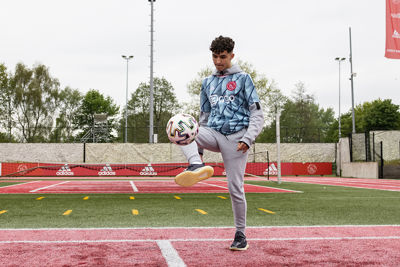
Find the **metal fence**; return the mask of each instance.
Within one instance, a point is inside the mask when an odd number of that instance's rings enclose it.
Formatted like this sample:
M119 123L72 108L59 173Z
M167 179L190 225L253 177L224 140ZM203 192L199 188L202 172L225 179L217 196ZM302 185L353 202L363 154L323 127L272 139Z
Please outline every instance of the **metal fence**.
M350 154L350 160L353 162L361 161L370 162L378 162L379 168L379 178L400 178L400 131L370 131L370 132L350 134L349 136Z

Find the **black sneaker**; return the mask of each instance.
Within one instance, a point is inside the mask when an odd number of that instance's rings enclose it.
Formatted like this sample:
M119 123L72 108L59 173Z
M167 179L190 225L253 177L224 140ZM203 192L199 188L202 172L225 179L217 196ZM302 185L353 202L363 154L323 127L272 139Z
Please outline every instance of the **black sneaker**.
M246 236L240 231L236 231L234 240L230 247L231 250L247 250L249 246L246 240Z
M187 187L195 184L212 176L214 172L214 170L211 166L207 166L206 167L204 163L200 164L193 164L189 165L187 169L183 172L177 175L175 179L175 182L179 185Z

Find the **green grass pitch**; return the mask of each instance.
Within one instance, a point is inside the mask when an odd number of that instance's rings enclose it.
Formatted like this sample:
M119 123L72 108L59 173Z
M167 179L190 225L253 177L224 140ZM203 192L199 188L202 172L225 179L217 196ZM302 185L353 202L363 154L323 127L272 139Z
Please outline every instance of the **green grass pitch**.
M108 227L112 228L133 227L196 227L233 226L233 219L229 194L225 193L215 194L206 193L200 194L176 193L174 194L0 194L0 228L97 228ZM247 183L301 191L303 193L246 193L248 207L247 220L247 226L324 225L383 225L398 224L400 216L400 192L396 192L368 189L294 183L285 182L279 185L273 182L261 181L247 181ZM11 183L2 183L2 187ZM66 211L70 211L68 215L63 215ZM203 210L205 215L196 210ZM265 210L273 212L268 214Z

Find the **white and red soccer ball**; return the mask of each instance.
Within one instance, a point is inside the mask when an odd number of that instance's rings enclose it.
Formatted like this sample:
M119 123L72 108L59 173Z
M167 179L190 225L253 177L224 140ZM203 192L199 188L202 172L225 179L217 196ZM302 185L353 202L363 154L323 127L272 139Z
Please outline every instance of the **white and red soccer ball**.
M177 114L170 119L167 124L166 131L168 137L170 141L178 145L187 145L193 142L197 135L199 130L199 126L198 122L194 118L194 117L188 114Z

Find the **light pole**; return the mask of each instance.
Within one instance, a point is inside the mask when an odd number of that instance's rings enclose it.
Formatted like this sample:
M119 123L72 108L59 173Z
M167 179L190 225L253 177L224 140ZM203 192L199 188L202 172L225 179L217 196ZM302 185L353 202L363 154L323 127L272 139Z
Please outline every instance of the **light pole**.
M336 57L335 60L338 61L339 65L339 109L338 114L339 112L338 121L338 125L339 123L338 129L339 127L339 132L338 134L340 140L341 136L341 62L345 60L347 58L344 58Z
M154 50L153 48L154 44L154 40L153 36L154 32L154 2L157 0L148 0L149 3L150 1L151 7L151 12L150 39L150 90L149 109L149 114L150 112L149 120L149 143L154 143L154 106L153 108L154 102L154 80L153 76L154 72L153 70L154 66L153 67L154 61L154 54L153 56Z
M124 143L127 143L127 115L128 105L127 107L128 101L128 72L129 60L133 58L133 56L132 55L128 56L122 55L122 58L125 59L127 64L126 65L126 98L125 115L125 130Z
M352 61L353 63L352 56L352 46L351 31L351 27L349 27L349 31L350 47L350 55L349 59L350 63L350 71L351 77L350 75L351 87L352 106L352 132L353 134L356 133L355 122L354 102L354 91L353 86L354 88L353 81L355 79L353 79L356 75L356 73L353 73L353 66Z

